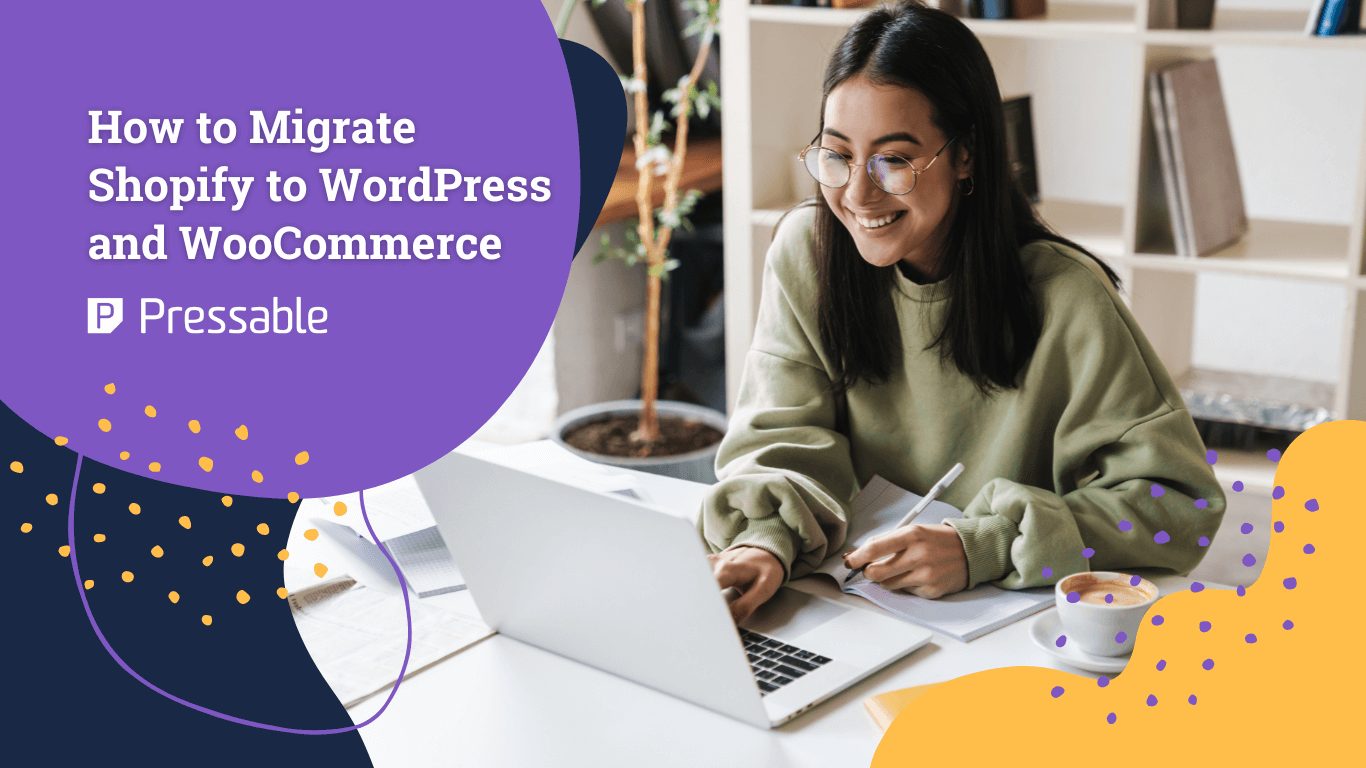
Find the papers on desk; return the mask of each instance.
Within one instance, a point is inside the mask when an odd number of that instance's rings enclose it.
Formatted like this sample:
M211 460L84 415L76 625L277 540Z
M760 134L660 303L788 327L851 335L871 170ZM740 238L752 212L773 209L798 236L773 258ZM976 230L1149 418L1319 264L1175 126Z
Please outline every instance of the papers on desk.
M1044 609L1053 602L1052 590L1005 590L986 584L934 601L899 591L886 590L875 582L860 577L845 587L843 581L849 572L838 553L828 559L816 570L835 579L845 592L863 597L897 617L926 627L963 641L969 641ZM845 549L854 548L892 528L923 497L898 487L879 476L874 476L853 501L850 512L851 520ZM936 500L916 518L916 523L937 524L947 519L961 517L961 512L949 504Z
M344 576L288 596L297 629L320 672L344 706L349 708L374 694L388 690L396 680L403 661L407 635L402 596L367 588ZM408 676L492 634L492 630L482 623L428 602L412 600L413 648L407 672Z

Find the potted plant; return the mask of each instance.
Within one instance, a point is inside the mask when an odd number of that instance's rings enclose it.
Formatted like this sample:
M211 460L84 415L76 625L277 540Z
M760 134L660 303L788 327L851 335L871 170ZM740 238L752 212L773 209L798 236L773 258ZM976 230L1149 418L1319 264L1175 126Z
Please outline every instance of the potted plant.
M651 112L647 90L646 35L646 5L645 0L622 0L631 14L632 73L622 78L624 90L632 98L634 123L632 138L638 181L636 193L637 219L627 231L626 244L614 244L606 234L596 260L619 259L630 265L644 263L647 281L640 399L600 403L566 412L556 423L553 438L568 449L594 461L705 482L714 482L713 466L718 445L726 427L725 415L709 408L685 403L658 400L661 284L678 262L669 257L670 242L676 230L689 228L688 218L701 196L696 190L680 191L680 181L687 156L689 123L694 116L704 120L720 106L716 81L700 84L701 77L710 55L717 29L719 0L684 0L683 7L691 16L683 35L698 36L697 52L690 72L662 96L672 107L667 117L662 109ZM568 0L559 17L558 32L562 32L577 0ZM653 201L656 181L663 186L663 204L656 209ZM663 137L672 131L672 147ZM596 7L607 0L592 0Z

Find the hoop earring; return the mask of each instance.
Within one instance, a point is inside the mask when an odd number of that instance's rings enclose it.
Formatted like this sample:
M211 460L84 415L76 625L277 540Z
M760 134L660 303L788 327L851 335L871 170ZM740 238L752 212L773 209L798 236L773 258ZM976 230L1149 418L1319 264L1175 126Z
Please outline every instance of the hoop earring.
M971 196L975 190L975 183L973 177L971 175L962 181L967 181L967 187L965 191L961 180L959 184L960 193L964 196Z

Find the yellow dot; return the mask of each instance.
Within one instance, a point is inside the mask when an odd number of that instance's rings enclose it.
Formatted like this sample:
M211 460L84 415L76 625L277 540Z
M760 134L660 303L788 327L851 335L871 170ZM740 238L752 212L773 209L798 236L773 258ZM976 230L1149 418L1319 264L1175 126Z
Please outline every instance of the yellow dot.
M270 529L267 523L262 522L256 526L256 530L259 535L266 536L270 534Z
M291 491L287 495L287 500L291 503L298 503L300 499L300 495L296 492Z
M33 525L28 522L23 522L20 527L21 532L26 534L31 532L33 529Z
M187 516L181 516L178 520L179 525L183 528L187 530L191 528L191 519Z
M97 482L92 485L92 491L96 494L103 494L106 490L106 485L100 482Z
M164 554L164 549L159 545L154 545L150 551L151 555L155 558L162 558Z
M288 591L285 587L281 586L276 591L277 596L281 599L286 599L288 596Z
M201 561L204 567L208 567L212 565L214 559L212 555L209 555L204 557Z
M92 579L88 579L84 581L84 589L88 590L94 587L94 582Z
M120 460L127 461L131 456L130 452L125 450L120 452L119 455Z
M159 473L161 470L161 466L160 462L153 461L149 463L148 467L149 471L155 473Z
M131 583L135 577L133 572L124 570L121 575L121 578L124 583Z
M258 470L253 470L251 473L251 477L254 482L259 484L263 482L263 474Z
M233 503L233 497L229 495L225 495L221 498L221 502L225 508L226 507L230 508Z
M301 466L306 464L310 461L309 451L302 451L297 453L294 459L296 464Z
M205 626L211 626L213 621L212 615L207 614L201 615L201 623Z
M303 534L305 538L310 541L314 541L318 538L319 534L318 530L310 528L306 530Z
M277 558L281 561L285 561L289 558L290 554L287 549L281 549L277 554Z
M50 493L45 496L46 503L50 506L56 506L59 501L58 495L54 493Z
M333 511L336 516L341 516L345 515L347 511L347 505L343 502L339 501L334 504Z
M322 563L316 563L313 569L315 573L319 578L323 577L327 573L328 569L326 565Z
M95 543L102 543L107 540L107 536L103 533L95 533L92 538Z
M22 474L24 470L23 464L19 461L15 460L10 463L9 467L12 472L18 474Z
M248 428L244 424L239 426L234 430L234 434L239 440L246 441L249 435Z
M176 591L173 590L168 593L168 598L171 603L176 604L180 601L180 594Z
M114 383L110 382L105 385L103 389L106 394L111 395L115 394L116 391L116 387Z
M69 557L70 551L70 547L67 545L63 545L58 548L58 552L60 556L64 558Z
M100 431L107 433L111 431L112 425L109 419L105 418L98 419L97 425Z
M150 418L154 418L157 416L157 412L156 408L152 405L149 404L144 407L144 412L146 416Z
M237 557L242 557L245 551L244 545L240 543L235 543L231 545L230 549L233 555Z
M201 425L199 421L194 419L188 420L188 429L194 434L199 434L201 430Z
M135 515L140 515L141 511L140 503L133 502L128 505L128 510L131 514ZM185 519L188 521L188 518Z
M238 603L244 605L248 603L252 597L244 590L239 589L235 596Z
M54 442L58 447L64 446L68 444L68 438L62 435L54 436Z
M209 457L205 456L201 456L198 460L198 466L205 472L211 472L214 466L213 460Z

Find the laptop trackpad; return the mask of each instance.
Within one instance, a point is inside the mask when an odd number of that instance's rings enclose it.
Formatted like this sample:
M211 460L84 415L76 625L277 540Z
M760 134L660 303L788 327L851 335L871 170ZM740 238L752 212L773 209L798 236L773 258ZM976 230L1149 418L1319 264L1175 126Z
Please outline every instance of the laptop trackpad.
M781 588L775 596L762 606L743 624L744 628L764 634L794 640L800 636L834 619L841 617L849 610L831 601L818 598L790 588Z

